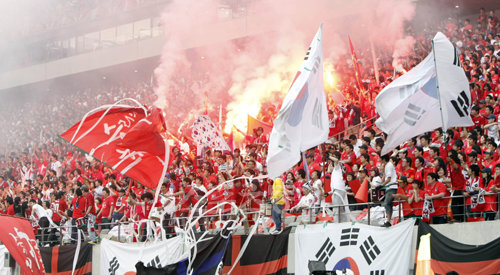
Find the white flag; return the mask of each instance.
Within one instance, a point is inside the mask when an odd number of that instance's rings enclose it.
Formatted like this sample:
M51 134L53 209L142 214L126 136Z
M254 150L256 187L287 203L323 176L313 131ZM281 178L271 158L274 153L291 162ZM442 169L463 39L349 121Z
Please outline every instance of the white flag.
M474 124L470 116L471 106L471 99L469 87L469 83L461 64L458 51L442 32L438 32L434 38L433 43L440 96L443 115L443 129L447 129L451 127L468 126L473 126Z
M306 227L298 226L295 235L295 274L309 274L308 265L309 261L319 261L324 263L327 271L344 270L349 270L356 274L408 274L410 269L410 259L414 220L408 220L389 228L378 227L351 223L306 225Z
M380 116L375 125L389 135L381 154L385 154L404 142L416 136L441 127L471 126L473 123L470 117L470 93L468 83L462 67L450 68L445 62L450 55L453 60L453 56L456 51L449 41L439 32L434 39L436 55L446 56L434 61L434 53L430 53L423 61L408 72L391 83L380 92L375 101L375 107ZM443 117L441 116L440 101L442 106ZM448 71L442 72L443 68ZM439 75L435 72L437 68ZM448 41L449 45L444 42Z
M281 108L277 117L274 121L274 125L270 136L269 151L267 160L269 177L274 178L279 176L297 163L300 159L300 152L309 149L326 141L328 137L328 133L329 129L327 108L323 85L322 35L322 27L320 27L310 46L306 56L299 70L291 87L284 100Z
M121 243L105 239L102 239L100 253L100 274L124 274L130 272L136 271L135 265L141 260L145 266L152 266L156 268L161 268L180 261L187 258L189 250L186 253L184 245L184 239L181 235L167 240L150 243Z
M212 148L216 150L227 151L231 150L218 129L208 116L204 115L200 115L194 122L192 126L192 137L199 151L204 147Z

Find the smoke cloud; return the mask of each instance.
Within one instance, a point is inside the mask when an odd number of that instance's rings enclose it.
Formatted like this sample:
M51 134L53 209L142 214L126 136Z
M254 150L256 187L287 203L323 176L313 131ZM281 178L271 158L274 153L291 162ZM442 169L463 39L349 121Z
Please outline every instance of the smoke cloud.
M162 52L161 63L155 71L157 86L155 90L158 98L156 104L164 109L169 119L170 129L177 129L181 126L189 126L195 116L207 112L216 122L220 105L227 115L222 119L227 132L234 125L244 132L248 115L256 116L263 107L270 105L277 107L288 90L294 76L319 25L323 22L324 50L325 62L346 62L347 35L351 35L357 51L367 49L372 41L378 52L394 53L395 58L403 56L411 49L413 38L404 36L405 22L413 18L415 7L410 0L381 0L339 1L323 0L312 2L303 0L287 1L283 0L267 1L235 1L236 5L226 7L217 1L173 0L166 8L162 16L167 41ZM230 31L240 32L243 36L228 40ZM234 29L218 26L232 25ZM189 50L184 49L185 45L191 45ZM260 29L255 31L254 25Z

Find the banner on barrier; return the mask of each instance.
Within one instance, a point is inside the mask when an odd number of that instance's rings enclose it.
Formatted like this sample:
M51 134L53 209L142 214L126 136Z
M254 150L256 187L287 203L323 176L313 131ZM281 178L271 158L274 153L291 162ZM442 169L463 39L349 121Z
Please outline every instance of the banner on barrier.
M151 243L129 244L112 241L105 239L102 240L101 245L100 268L100 274L110 274L114 275L123 274L137 271L135 266L140 260L147 266L159 268L165 267L171 264L177 263L184 259L189 255L184 250L184 242L182 236L178 236L167 240Z
M282 231L279 235L252 235L248 245L241 258L231 273L232 275L247 274L287 274L288 250L288 243L291 226ZM247 239L249 235L233 235L231 241L224 257L224 263L223 274L227 273L235 263L236 259Z
M454 271L460 274L497 274L500 270L500 237L488 243L481 245L469 245L457 242L443 235L426 223L420 223L418 230L417 249L420 243L420 236L430 234L430 252L431 268L435 273L444 274ZM417 256L418 258L418 249Z
M382 274L386 275L395 274L407 274L410 266L411 245L414 221L408 220L389 228L378 227L361 224L342 223L338 224L322 224L302 226L297 227L295 234L295 274L309 274L308 264L310 260L324 263L327 270L350 270L355 274Z
M40 250L46 274L61 274L68 271L70 275L73 267L73 263L77 246L75 243L71 245L48 247L41 247ZM92 274L92 245L86 243L82 243L79 252L74 275L81 275Z

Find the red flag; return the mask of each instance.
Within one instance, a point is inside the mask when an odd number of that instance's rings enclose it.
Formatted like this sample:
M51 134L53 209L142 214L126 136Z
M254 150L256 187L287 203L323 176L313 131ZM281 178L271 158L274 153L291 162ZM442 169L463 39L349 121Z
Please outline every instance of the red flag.
M23 218L0 215L0 235L0 241L5 245L9 252L14 258L21 268L21 274L44 274L45 272L39 248L33 232L32 227L29 221Z
M129 106L123 107L121 106L98 110L86 116L60 136L72 144L82 149L101 161L133 179L150 188L156 188L162 179L168 162L167 145L161 135L166 129L161 111L157 108L133 107Z
M353 66L355 74L355 77L359 91L359 99L361 100L363 97L362 93L363 93L361 82L361 74L359 65L357 57L355 53L353 45L349 36L348 37L349 41L349 45L351 53L352 63L353 61Z

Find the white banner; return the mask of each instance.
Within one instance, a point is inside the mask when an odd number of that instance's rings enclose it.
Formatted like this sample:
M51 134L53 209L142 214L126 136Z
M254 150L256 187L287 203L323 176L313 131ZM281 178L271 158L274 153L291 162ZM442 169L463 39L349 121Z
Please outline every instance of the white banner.
M461 126L472 126L474 125L470 115L472 105L469 87L469 83L459 59L459 52L443 33L438 32L432 40L433 44L439 88L443 117L444 129Z
M300 152L309 149L326 141L328 137L329 128L329 124L326 101L323 84L322 36L322 27L320 27L312 42L301 66L284 100L278 115L274 121L274 125L270 136L269 151L267 160L269 177L276 178L296 164L300 159Z
M161 268L178 262L188 257L188 253L185 254L184 241L181 235L167 240L150 243L138 243L130 244L117 242L103 239L101 243L100 268L100 274L106 274L121 275L131 271L136 272L135 264L141 260L145 266L153 266L157 268Z
M0 275L12 275L11 270L8 266L9 256L10 255L9 252L5 246L6 245L0 245ZM7 267L4 266L7 265Z
M308 261L320 261L325 263L327 271L338 270L350 270L355 274L377 274L394 275L408 274L410 267L411 244L414 224L414 220L408 220L389 228L378 227L351 223L306 225L306 227L298 226L295 235L295 274L309 274Z

